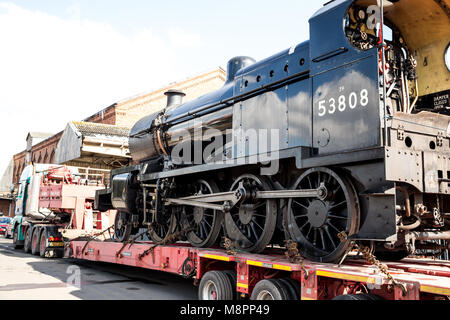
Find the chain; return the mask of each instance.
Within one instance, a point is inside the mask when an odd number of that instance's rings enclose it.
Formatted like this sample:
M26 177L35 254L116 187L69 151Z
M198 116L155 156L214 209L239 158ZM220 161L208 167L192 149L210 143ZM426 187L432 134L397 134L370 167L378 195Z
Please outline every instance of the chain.
M388 267L380 262L375 256L372 252L371 248L363 245L359 245L354 241L350 241L350 247L349 251L356 249L363 257L367 262L377 267L381 273L383 273L386 277L392 284L393 286L397 287L402 290L403 295L406 296L407 290L405 286L394 279L392 275L388 272ZM348 241L348 235L344 232L340 232L338 236L341 242Z
M233 244L232 240L226 237L224 237L224 246L228 255L234 256L236 257L238 253Z
M226 237L224 237L224 246L228 255L234 256L236 261L238 262L239 266L242 266L242 263L238 257L238 252L244 252L245 254L245 251L242 251L235 248L232 240Z
M289 261L294 264L299 264L301 269L304 273L305 275L305 279L308 279L309 274L304 264L304 259L300 254L299 252L297 243L291 240L286 240L285 242L285 246L287 250L285 254Z
M191 227L177 232L172 234L167 237L162 241L159 243L154 245L139 255L139 260L151 253L152 254L153 262L154 260L154 250L159 246L163 246L175 243L183 238L186 234L195 230Z
M116 226L113 225L108 228L104 230L100 233L94 235L87 238L88 239L82 249L82 251L81 253L83 254L89 243L93 241L98 237L109 231ZM72 242L77 241L84 239L86 239L86 237L78 237L74 239L73 239L66 243L65 248L68 248Z
M116 255L118 258L122 258L123 257L122 252L127 245L129 245L129 249L135 243L138 238L146 234L147 232L146 230L145 232L141 232L141 233L133 237L131 240L124 242L121 248L116 254Z

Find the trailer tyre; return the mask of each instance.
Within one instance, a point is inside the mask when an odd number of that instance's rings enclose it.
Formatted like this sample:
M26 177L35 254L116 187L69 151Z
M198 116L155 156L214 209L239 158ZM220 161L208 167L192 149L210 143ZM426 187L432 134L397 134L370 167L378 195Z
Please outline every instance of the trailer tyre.
M18 227L17 225L14 229L13 238L13 246L15 250L22 249L23 247L23 245L19 244L19 239L18 241L19 233Z
M289 296L288 300L292 300L295 301L300 300L301 292L301 286L299 281L289 278L285 278L287 279L279 279L278 282L283 285L287 289Z
M219 271L210 271L205 274L202 279L199 286L199 300L220 300L222 301L233 300L234 294L234 287L232 286L232 282L229 275L225 272Z
M356 294L344 295L338 296L332 299L333 300L341 300L364 301L377 301L382 300L380 297L372 294L368 294L362 293L364 294Z
M40 254L39 250L40 252L40 229L38 228L33 228L32 234L31 249L31 253L34 255L38 255Z
M259 281L255 287L253 291L251 296L251 300L289 300L290 295L288 289L284 283L278 280L274 279L264 279L266 280Z
M41 233L40 234L39 249L40 247L39 252L40 257L45 257L46 250L47 246L47 233L45 229L42 229Z
M233 292L233 300L237 300L237 290L236 292L237 284L237 272L234 270L226 270L225 272L229 278L232 284Z
M29 253L31 252L32 244L31 246L32 234L32 227L27 227L25 234L24 245L24 249L25 253Z

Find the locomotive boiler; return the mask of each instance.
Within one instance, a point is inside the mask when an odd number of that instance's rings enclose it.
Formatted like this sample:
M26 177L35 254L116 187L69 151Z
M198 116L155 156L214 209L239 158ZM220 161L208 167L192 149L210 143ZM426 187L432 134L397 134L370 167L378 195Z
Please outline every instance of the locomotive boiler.
M189 243L198 247L216 247L224 234L236 249L251 252L261 252L270 244L281 244L288 239L297 242L301 254L312 261L337 262L349 249L350 241L341 241L338 235L344 232L354 241L370 243L379 256L388 259L400 259L421 250L435 254L448 249L450 241L450 167L449 66L445 62L450 39L449 0L395 0L387 1L365 0L335 0L324 5L310 20L310 40L258 62L248 57L236 57L228 62L226 84L220 89L190 102L182 103L183 92L168 91L168 104L161 112L144 117L131 130L129 143L134 165L113 171L109 188L96 193L96 207L101 210L116 209L115 237L117 241L125 241L140 228L146 228L151 239L157 243L165 243L173 234L182 232Z

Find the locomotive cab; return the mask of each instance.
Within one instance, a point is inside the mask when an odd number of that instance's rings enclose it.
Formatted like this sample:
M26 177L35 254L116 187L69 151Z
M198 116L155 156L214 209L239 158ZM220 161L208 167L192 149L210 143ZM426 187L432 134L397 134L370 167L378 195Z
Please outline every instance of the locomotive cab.
M353 3L348 10L345 20L345 30L347 38L352 45L360 50L367 50L378 47L379 53L380 74L383 74L381 43L381 31L384 37L385 59L385 85L387 89L387 115L391 116L398 112L409 114L425 111L430 111L450 115L449 92L449 70L445 60L449 58L448 48L450 39L450 29L449 8L445 1L424 1L418 0L384 1L384 29L380 29L380 9L377 1L365 0L360 0Z
M445 60L449 58L450 24L448 1L431 1L413 0L383 1L383 16L380 11L380 0L336 1L330 3L316 13L310 20L310 33L311 77L313 77L314 115L315 130L313 140L320 154L330 154L338 151L360 149L391 144L387 127L395 126L391 119L396 118L400 121L411 121L447 131L447 125L438 117L426 113L419 116L413 115L425 111L450 115L449 85L450 73ZM347 131L362 137L358 142L339 142L345 140L351 140L351 136L344 136ZM380 28L382 16L385 26ZM343 25L342 29L334 26Z
M449 160L450 145L449 86L450 70L446 64L450 39L449 1L398 0L387 1L373 0L343 1L336 0L326 5L311 18L311 76L313 80L313 142L319 156L324 156L359 150L366 152L382 146L384 153L383 166L369 165L347 165L344 169L350 171L360 195L361 214L360 228L353 238L386 241L384 247L391 256L406 246L410 254L418 248L429 246L428 240L439 240L445 249L448 235L445 217L450 210L449 203L450 182ZM430 229L437 233L432 235L423 233ZM383 208L388 208L394 215L386 212ZM343 29L335 27L341 24ZM368 178L367 170L371 171Z

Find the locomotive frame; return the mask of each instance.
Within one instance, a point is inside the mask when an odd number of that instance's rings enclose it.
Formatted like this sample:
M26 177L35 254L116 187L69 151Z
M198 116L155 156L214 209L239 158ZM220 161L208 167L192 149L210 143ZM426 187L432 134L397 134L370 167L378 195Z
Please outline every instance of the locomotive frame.
M198 247L216 246L222 231L238 250L261 253L269 244L282 244L286 238L298 242L301 254L312 261L336 262L348 251L351 242L340 242L338 234L345 231L351 239L370 243L380 256L390 259L400 259L419 250L449 250L450 118L436 110L429 112L420 109L434 109L421 100L429 94L449 93L448 71L443 60L428 70L416 61L428 49L430 58L436 56L450 34L448 1L427 1L407 0L391 1L388 8L374 0L336 0L325 5L310 19L310 40L259 62L247 57L237 57L229 61L227 81L222 89L187 103L181 103L182 92L168 92L168 104L162 112L145 117L130 132L130 150L137 165L112 171L110 188L96 193L96 207L100 210L117 209L116 234L117 241L125 241L141 227L148 228L150 238L157 243L163 243L174 233L182 231L190 243ZM406 29L405 9L412 16L421 15L423 10L432 11L442 30L436 35L422 35L436 27L419 23ZM190 162L174 156L174 151L192 154L200 147L201 155L209 143L221 139L222 143L207 160ZM252 141L245 133L268 130L278 133L260 151L260 141ZM392 26L392 40L384 40L384 33L368 26L371 18L383 24L386 14L386 25ZM279 170L270 174L260 174L267 169L267 160ZM429 75L437 69L440 82ZM415 38L411 38L415 28L423 30ZM188 144L178 140L187 135ZM207 133L213 128L217 134Z

